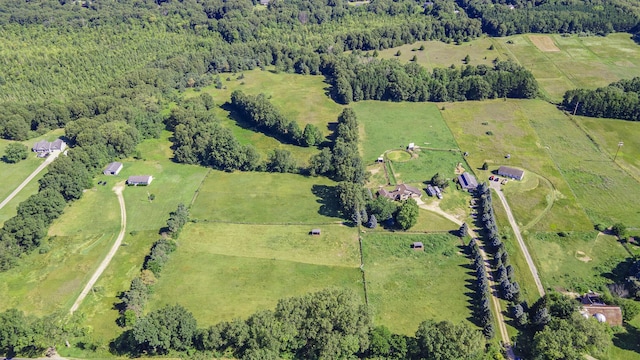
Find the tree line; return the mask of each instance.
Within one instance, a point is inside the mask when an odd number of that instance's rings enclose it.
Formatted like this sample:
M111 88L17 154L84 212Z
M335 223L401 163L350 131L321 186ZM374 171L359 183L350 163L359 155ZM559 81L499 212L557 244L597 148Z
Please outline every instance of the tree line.
M635 77L631 79L627 79L612 83L607 86L593 90L585 89L575 89L567 91L564 95L562 105L564 109L579 115L604 118L614 118L626 120L636 121L640 120L640 77Z
M424 68L414 63L403 65L393 60L384 60L373 58L363 63L357 56L337 58L331 62L327 63L323 72L332 85L334 99L340 103L347 104L353 101L370 100L411 101L417 102L426 101L453 101L478 100L507 97L512 98L534 98L538 92L538 85L532 74L521 66L509 61L502 62L497 61L492 68L485 65L444 68L435 68L431 74Z
M120 316L116 322L122 327L130 328L135 325L139 318L143 315L144 307L163 268L170 258L170 254L174 252L177 248L176 239L189 218L189 210L184 204L180 203L175 211L170 212L167 222L167 236L155 241L144 261L139 275L132 280L130 285L129 290L123 291L118 297L121 301L114 305L119 310Z
M258 130L275 137L284 142L296 145L313 146L320 144L323 139L322 133L314 124L307 124L302 132L297 122L287 118L267 99L266 95L262 94L254 96L246 94L240 90L235 90L231 95L231 104L239 114L241 118L256 127Z
M114 341L117 353L124 354L143 355L166 354L171 351L190 352L197 351L207 356L246 359L277 359L281 358L304 359L352 358L379 359L478 359L487 358L496 351L491 346L487 351L485 339L480 331L475 330L464 324L454 324L446 321L438 322L428 320L421 323L413 337L393 333L383 326L374 326L369 312L356 294L348 290L327 289L312 294L279 300L274 310L265 310L254 313L245 320L237 319L198 329L196 319L189 311L178 305L165 307L141 317L133 327Z

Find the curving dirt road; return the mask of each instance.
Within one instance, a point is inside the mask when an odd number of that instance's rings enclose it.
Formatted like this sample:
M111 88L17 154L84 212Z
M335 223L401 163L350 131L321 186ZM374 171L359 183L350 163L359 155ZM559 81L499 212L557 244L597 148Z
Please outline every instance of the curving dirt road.
M489 282L489 286L491 290L491 295L493 310L497 320L500 336L508 359L512 360L516 359L515 355L512 348L506 325L499 301L497 288L493 280L493 272L492 274L490 259L484 250L483 242L478 237L476 233L469 227L466 228L469 236L476 239L479 243L480 253L483 258ZM417 202L420 208L436 213L459 225L462 225L463 221L450 214L445 212L439 207L438 203L425 204L421 199L416 199Z
M124 199L122 193L124 186L121 182L112 189L115 193L119 201L121 217L121 228L116 240L108 253L94 273L76 300L70 310L70 313L75 312L89 292L93 287L101 275L107 267L121 245L123 239L124 239L126 227L126 212Z
M510 224L518 242L519 246L523 253L525 257L526 261L534 279L536 286L541 297L545 295L545 291L543 286L540 280L538 272L536 267L525 244L521 235L520 230L517 224L510 208L507 202L505 197L500 188L499 185L495 185L491 181L491 186L497 194L505 210Z
M38 166L11 194L0 203L0 209L2 208L9 202L34 178L47 166L52 162L60 155L61 151L53 151L46 159L43 163Z

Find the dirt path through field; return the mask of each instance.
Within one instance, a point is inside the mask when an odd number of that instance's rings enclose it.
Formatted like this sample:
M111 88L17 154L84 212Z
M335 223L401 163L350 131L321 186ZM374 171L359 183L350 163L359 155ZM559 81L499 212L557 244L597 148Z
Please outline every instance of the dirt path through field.
M121 228L117 238L110 250L90 279L74 303L70 310L70 313L75 312L89 292L93 287L101 275L107 267L121 245L123 239L124 239L126 227L126 212L124 199L122 193L124 189L124 183L119 183L112 189L115 193L119 201L121 217Z
M34 178L47 166L52 162L60 155L60 151L53 151L46 159L46 160L33 171L11 194L0 203L0 210L9 202Z
M520 230L517 224L510 208L503 193L502 192L498 183L491 182L490 186L494 189L498 196L505 210L510 224L517 239L519 246L525 257L526 261L534 279L536 286L541 297L545 295L545 291L540 280L537 269L530 255L521 235Z
M480 253L483 258L489 282L489 286L491 290L491 297L493 309L498 325L500 336L508 359L512 360L516 359L515 355L513 351L499 300L497 287L494 282L491 267L490 259L484 250L484 243L478 238L476 233L468 226L468 235L472 238L477 239L480 249ZM438 203L426 204L420 199L416 199L420 208L433 212L442 216L459 225L462 225L463 221L452 215L444 211L439 207Z

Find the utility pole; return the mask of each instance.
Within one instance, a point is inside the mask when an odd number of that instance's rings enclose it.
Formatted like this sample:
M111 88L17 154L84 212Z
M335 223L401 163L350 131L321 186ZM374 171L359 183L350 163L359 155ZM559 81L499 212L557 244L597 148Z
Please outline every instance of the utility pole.
M615 162L619 152L620 148L624 145L623 141L619 141L617 150L613 160Z

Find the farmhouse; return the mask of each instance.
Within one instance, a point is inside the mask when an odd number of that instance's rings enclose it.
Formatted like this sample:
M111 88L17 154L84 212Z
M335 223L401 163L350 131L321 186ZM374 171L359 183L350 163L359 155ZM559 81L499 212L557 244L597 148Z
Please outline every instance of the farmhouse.
M518 180L522 180L522 179L524 175L524 171L522 170L509 167L505 166L501 166L498 170L499 175L511 178Z
M458 181L462 188L469 191L475 190L478 185L477 181L474 176L469 173L466 172L458 176Z
M592 316L600 322L605 322L612 326L622 326L622 314L620 306L613 306L604 304L600 298L599 294L594 292L590 292L583 295L580 299L582 306L582 314L586 317L590 317Z
M380 197L381 196L388 198L392 200L398 200L402 201L411 198L419 198L421 195L421 190L415 187L409 185L403 184L399 184L401 185L396 185L395 190L389 191L383 188L379 189L378 193Z
M150 184L154 178L150 175L143 175L141 176L130 176L127 181L128 186L129 185L133 185L134 186L141 185L145 186Z
M103 172L104 175L118 175L118 174L122 169L123 168L123 164L119 162L113 162L109 164L108 164L104 171Z
M39 154L46 154L50 153L54 151L63 151L66 147L66 143L60 139L56 139L55 141L51 142L44 140L35 143L32 149L35 152Z

